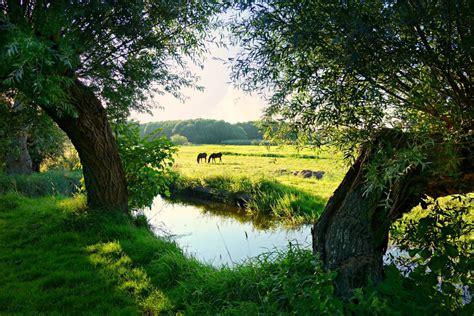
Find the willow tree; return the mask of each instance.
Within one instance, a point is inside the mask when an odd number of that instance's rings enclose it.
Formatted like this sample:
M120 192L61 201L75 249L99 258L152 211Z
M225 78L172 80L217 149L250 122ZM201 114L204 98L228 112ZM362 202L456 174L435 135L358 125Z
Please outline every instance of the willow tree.
M150 93L170 93L179 97L179 89L184 86L194 86L195 77L185 69L184 56L196 62L205 48L203 41L212 22L211 17L220 8L214 1L76 1L72 0L46 1L28 1L0 0L0 93L16 94L20 93L28 99L28 103L42 108L66 133L79 153L83 169L89 204L94 207L127 210L127 187L115 140L109 125L108 116L118 119L126 117L131 110L146 111L150 102L146 102Z
M265 114L265 122L274 136L306 142L337 145L346 151L348 157L358 149L351 167L313 228L313 248L328 269L337 270L336 289L343 296L350 295L352 289L365 285L368 281L377 282L383 278L382 256L386 249L390 224L422 200L423 195L437 196L473 190L473 127L474 120L473 93L473 73L474 45L472 13L474 9L472 1L376 0L353 1L293 0L241 1L237 6L244 11L231 26L243 50L234 62L234 77L248 90L264 89L269 98L270 105Z

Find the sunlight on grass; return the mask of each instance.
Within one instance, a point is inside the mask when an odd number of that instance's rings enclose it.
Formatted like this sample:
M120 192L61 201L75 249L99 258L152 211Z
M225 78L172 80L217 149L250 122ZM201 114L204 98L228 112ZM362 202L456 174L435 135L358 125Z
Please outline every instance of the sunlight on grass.
M176 156L174 168L178 173L189 179L196 179L196 181L221 178L231 179L236 178L264 179L276 181L282 184L321 198L327 201L342 180L347 168L343 161L341 153L329 148L315 150L307 148L299 151L292 147L239 146L219 145L201 145L199 146L181 146ZM201 152L211 153L216 152L223 152L222 163L196 163L196 155ZM326 171L323 179L308 178L292 175L296 171L300 171L306 169L317 171Z
M76 212L85 210L87 206L86 207L87 199L86 201L86 196L82 194L76 194L71 198L59 200L57 204L60 208L65 210L67 212Z
M119 242L115 241L114 242L100 243L85 248L89 254L89 259L92 264L100 269L101 273L103 273L110 282L114 282L119 290L126 292L133 298L144 313L149 314L156 315L164 311L170 310L173 307L169 300L163 292L157 289L151 284L150 279L145 271L140 268L133 267L132 259L125 254L122 249Z

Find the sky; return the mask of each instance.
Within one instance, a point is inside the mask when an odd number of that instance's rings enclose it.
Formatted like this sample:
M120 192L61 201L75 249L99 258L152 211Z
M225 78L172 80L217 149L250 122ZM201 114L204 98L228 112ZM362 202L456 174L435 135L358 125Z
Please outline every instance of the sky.
M216 47L216 45L208 46L209 52L205 61L202 69L194 65L190 65L190 69L200 77L198 84L204 87L204 91L200 91L193 89L183 89L182 92L186 95L187 99L183 102L170 95L157 95L153 97L153 101L158 103L162 107L152 109L152 115L148 114L133 112L131 118L142 123L157 121L193 119L200 118L223 120L231 123L255 120L259 119L266 104L265 101L256 95L250 95L233 86L230 79L230 71L229 66L224 64L224 60L234 56L237 51L237 47Z

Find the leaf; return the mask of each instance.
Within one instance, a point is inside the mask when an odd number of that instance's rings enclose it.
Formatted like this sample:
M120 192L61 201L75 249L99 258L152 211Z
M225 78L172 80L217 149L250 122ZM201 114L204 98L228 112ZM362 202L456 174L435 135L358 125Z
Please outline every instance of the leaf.
M457 247L454 246L450 244L446 244L445 248L448 255L449 256L453 258L457 257L459 256L459 252L457 248Z
M428 266L433 272L438 273L440 272L446 263L446 258L439 256L435 256L437 257L433 257L428 264Z

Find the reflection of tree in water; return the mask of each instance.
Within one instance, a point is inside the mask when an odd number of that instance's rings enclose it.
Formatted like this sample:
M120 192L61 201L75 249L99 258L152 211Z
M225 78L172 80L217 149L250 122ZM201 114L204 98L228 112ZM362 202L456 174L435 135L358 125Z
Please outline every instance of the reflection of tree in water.
M212 201L191 197L183 197L175 197L167 200L178 204L195 206L200 209L202 213L210 217L215 216L221 217L227 219L232 219L237 221L242 224L249 223L257 230L261 231L281 229L283 228L287 230L296 230L298 226L285 225L278 221L273 217L255 212L250 212L241 207L229 205Z

